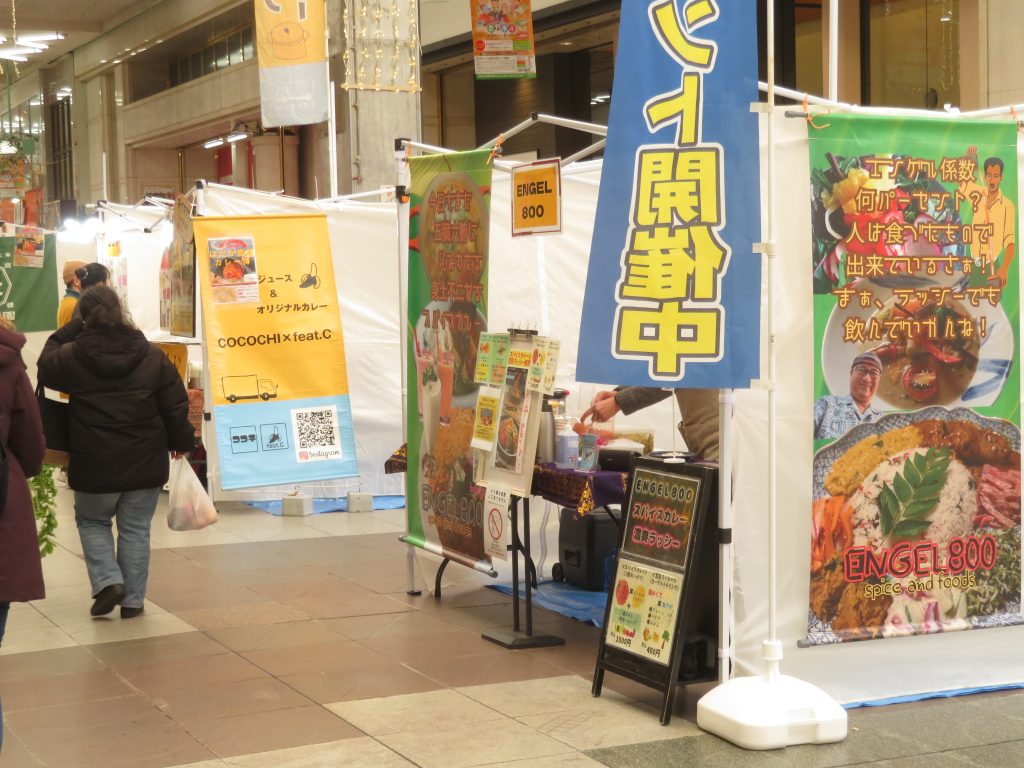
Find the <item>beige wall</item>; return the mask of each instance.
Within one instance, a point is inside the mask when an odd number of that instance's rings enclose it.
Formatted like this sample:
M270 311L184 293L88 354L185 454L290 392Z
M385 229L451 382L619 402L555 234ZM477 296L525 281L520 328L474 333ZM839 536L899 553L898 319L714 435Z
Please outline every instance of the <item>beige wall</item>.
M123 110L125 125L124 143L131 145L186 131L192 128L258 109L260 103L257 64L253 61L233 66L125 106Z

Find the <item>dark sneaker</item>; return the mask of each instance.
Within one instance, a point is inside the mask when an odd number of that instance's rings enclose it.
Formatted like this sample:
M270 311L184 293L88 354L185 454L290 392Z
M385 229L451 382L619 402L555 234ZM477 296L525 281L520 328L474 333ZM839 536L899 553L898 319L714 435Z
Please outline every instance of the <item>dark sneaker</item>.
M121 606L120 611L120 615L122 619L131 619L140 616L144 611L144 606L136 607Z
M125 597L125 590L123 584L112 584L102 589L98 594L94 596L94 602L90 610L91 616L101 616L109 614Z

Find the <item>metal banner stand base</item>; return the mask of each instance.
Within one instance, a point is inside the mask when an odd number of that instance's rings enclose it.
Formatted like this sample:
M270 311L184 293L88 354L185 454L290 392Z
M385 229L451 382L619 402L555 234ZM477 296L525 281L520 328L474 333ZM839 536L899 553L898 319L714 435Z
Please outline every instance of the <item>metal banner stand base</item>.
M512 541L511 551L513 576L512 583L513 611L513 629L494 628L484 631L481 636L485 639L511 650L545 647L561 646L565 644L565 639L551 635L534 635L532 623L532 583L531 572L529 498L523 498L513 495L510 505ZM525 632L520 631L519 590L519 552L524 554L526 564L525 575ZM520 501L523 501L525 535L522 540L518 533L518 510Z
M495 628L486 630L482 634L483 638L509 649L514 650L533 648L562 646L566 643L563 638L552 635L529 635L523 632L507 629Z

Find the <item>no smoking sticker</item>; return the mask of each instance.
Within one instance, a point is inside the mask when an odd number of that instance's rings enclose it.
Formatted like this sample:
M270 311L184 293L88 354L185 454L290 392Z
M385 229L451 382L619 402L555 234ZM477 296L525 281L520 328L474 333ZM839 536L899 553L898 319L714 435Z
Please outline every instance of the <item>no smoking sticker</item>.
M508 527L506 523L511 494L508 489L491 487L487 491L485 506L487 522L486 553L493 558L507 560L508 554Z

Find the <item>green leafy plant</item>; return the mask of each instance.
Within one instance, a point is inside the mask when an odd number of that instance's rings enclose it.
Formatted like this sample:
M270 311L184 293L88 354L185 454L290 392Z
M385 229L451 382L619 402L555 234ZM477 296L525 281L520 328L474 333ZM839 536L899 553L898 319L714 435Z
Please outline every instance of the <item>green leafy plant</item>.
M57 468L52 465L44 465L39 474L29 480L34 513L39 524L38 537L41 556L45 556L53 552L56 546L55 536L58 522L57 517L56 501L57 489L53 477L53 473Z
M952 453L948 448L930 448L926 453L913 456L904 465L902 474L897 473L891 484L883 485L878 500L882 536L893 542L917 540L931 525L930 516L938 504L939 496L945 484Z

